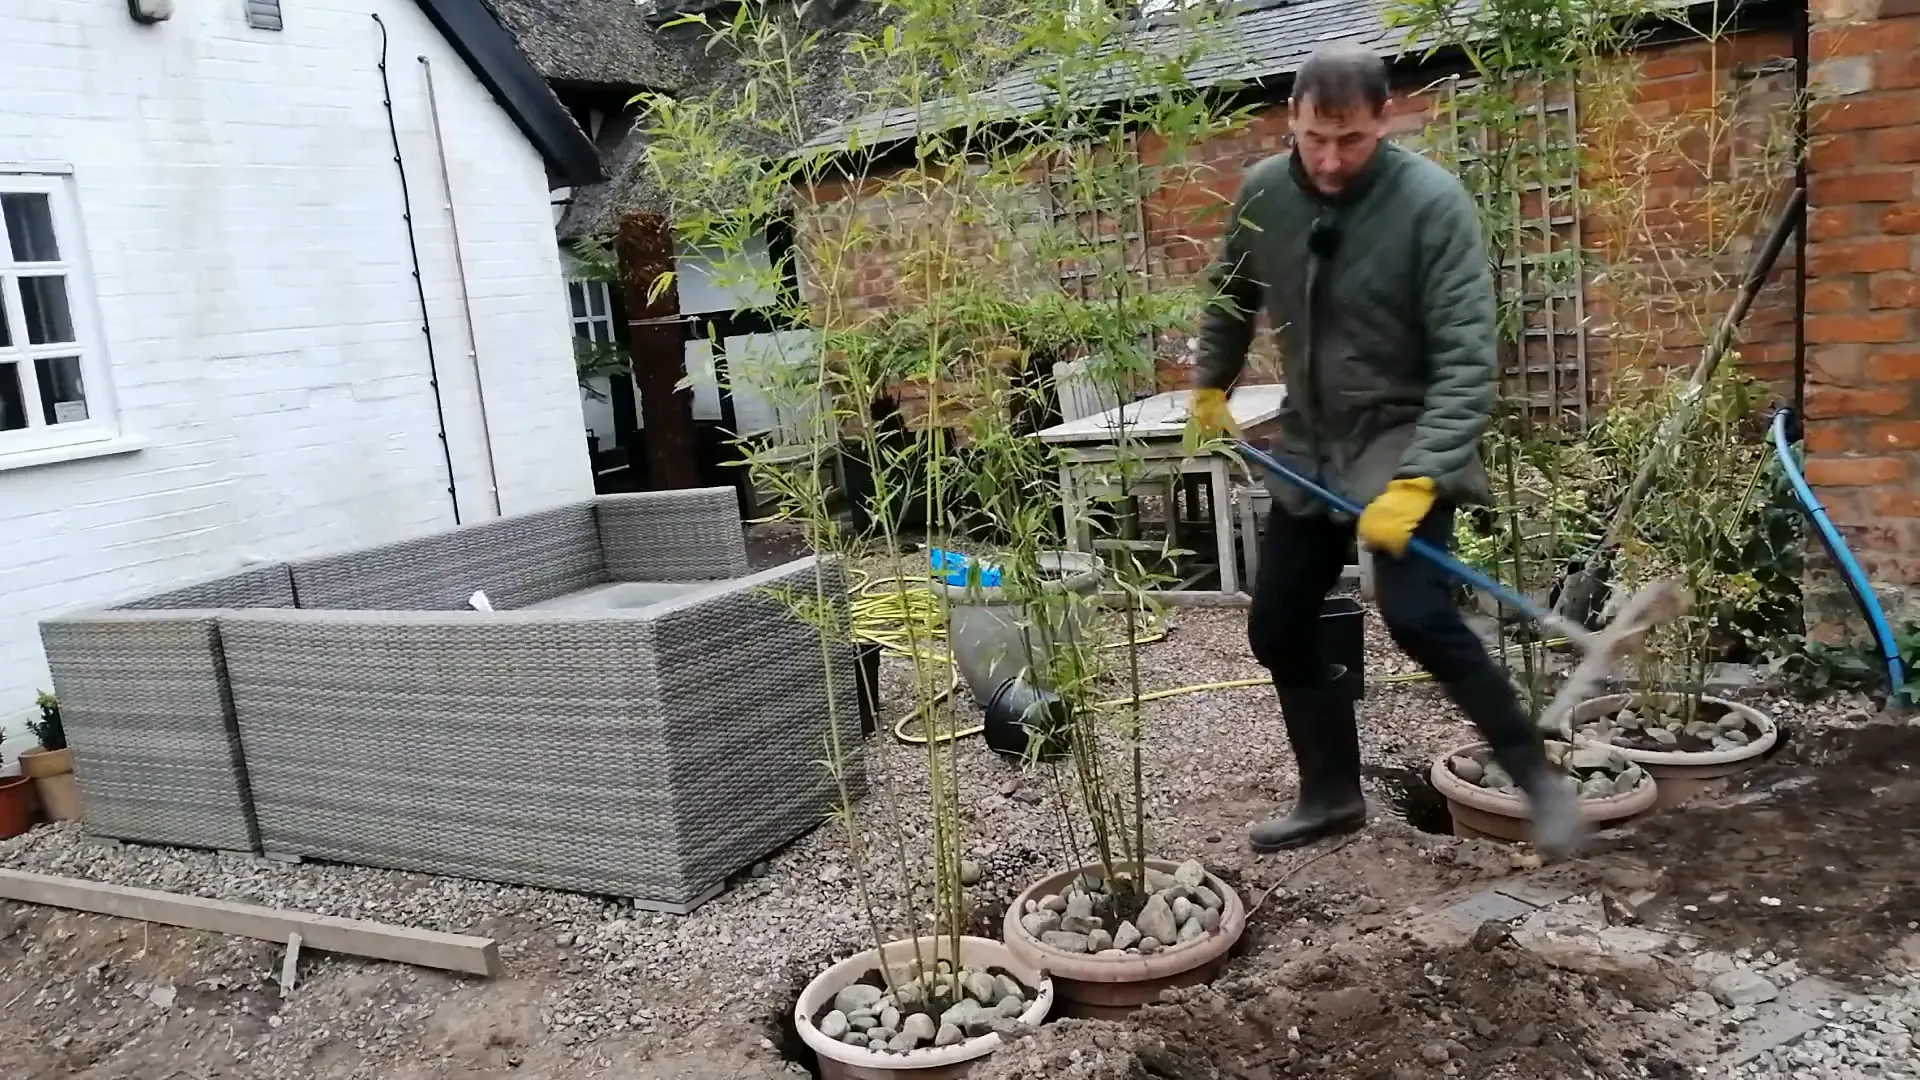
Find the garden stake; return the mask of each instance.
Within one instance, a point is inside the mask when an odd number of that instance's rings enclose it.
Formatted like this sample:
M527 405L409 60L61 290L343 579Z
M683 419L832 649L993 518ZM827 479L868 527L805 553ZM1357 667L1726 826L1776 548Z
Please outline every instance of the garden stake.
M1692 419L1693 410L1726 354L1736 345L1738 329L1765 284L1788 239L1805 224L1806 190L1798 187L1781 212L1761 249L1755 253L1736 298L1702 353L1676 406L1662 421L1633 480L1616 507L1610 526L1583 565L1567 574L1554 609L1562 616L1588 624L1603 605L1607 557L1620 543L1663 461Z
M1655 582L1627 599L1609 625L1592 631L1541 606L1416 536L1409 540L1408 551L1431 562L1458 581L1486 593L1549 632L1560 635L1580 653L1580 659L1558 693L1541 714L1540 726L1571 740L1571 712L1608 674L1628 644L1654 626L1682 614L1691 601L1686 590L1672 579ZM1275 458L1241 439L1234 442L1241 456L1357 520L1363 507L1288 468Z

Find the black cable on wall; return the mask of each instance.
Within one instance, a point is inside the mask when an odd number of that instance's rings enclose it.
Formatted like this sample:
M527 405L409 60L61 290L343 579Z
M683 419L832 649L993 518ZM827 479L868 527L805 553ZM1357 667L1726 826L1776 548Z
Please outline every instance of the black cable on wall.
M405 167L397 132L387 65L388 36L384 21L377 12L371 15L381 32L381 49L378 65L383 91L383 102L393 147L393 159L399 175L405 222L427 356L438 430L447 476L447 491L452 502L454 523L461 524L461 517L457 489L429 313L426 298Z
M1792 436L1797 441L1804 429L1806 380L1806 335L1805 331L1809 225L1813 217L1809 186L1809 165L1808 106L1810 35L1808 3L1795 3L1792 47L1795 72L1794 143L1796 154L1796 183L1804 203L1795 237L1793 332Z

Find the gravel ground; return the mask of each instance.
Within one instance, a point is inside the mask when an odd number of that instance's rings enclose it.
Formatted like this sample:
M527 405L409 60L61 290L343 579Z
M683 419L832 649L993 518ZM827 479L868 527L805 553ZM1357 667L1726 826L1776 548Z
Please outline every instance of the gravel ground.
M75 981L23 988L21 1000L51 1019L90 1000L97 1015L77 1038L105 1048L158 1013L203 1012L223 1017L236 1072L205 1075L415 1076L392 1067L394 1057L439 1060L419 1032L515 1020L512 1036L484 1035L475 1053L517 1069L532 1038L560 1061L601 1068L701 1047L744 1056L738 1076L776 1060L777 1022L802 982L829 961L866 947L870 934L855 895L847 835L830 824L755 867L725 893L687 918L651 914L600 898L343 866L274 864L210 853L99 843L68 827L44 827L0 846L2 866L498 938L510 978L491 985L336 957L312 957L303 971L303 987L284 1001L271 983L278 947L203 936L172 965L82 959L92 936L117 927L100 948L127 943L128 925L99 920L34 924L40 955L75 957ZM1448 883L1506 868L1508 849L1421 836L1379 811L1362 848L1318 866L1317 880L1345 880L1333 894L1294 878L1323 854L1305 853L1292 861L1255 860L1244 851L1243 827L1291 799L1294 768L1270 689L1201 691L1148 704L1145 768L1152 793L1149 846L1167 858L1199 857L1247 893L1248 903L1275 897L1261 919L1287 920L1296 946L1358 895L1362 912L1379 913ZM955 748L968 856L977 870L975 931L998 935L993 920L1015 893L1061 860L1056 798L1040 774L1023 775L971 738ZM1363 754L1373 766L1418 766L1473 735L1430 683L1385 683L1379 676L1410 669L1368 613L1369 694L1361 709ZM1242 611L1191 609L1174 613L1168 639L1142 647L1143 677L1149 690L1259 676L1246 650ZM879 737L870 744L871 799L924 805L927 751ZM872 876L874 913L890 935L927 916L924 894L909 898L884 870ZM1862 1029L1912 1023L1912 985L1904 1006L1890 1000ZM861 846L895 859L893 834L867 830ZM1776 715L1791 722L1809 718L1809 706L1773 699ZM889 699L904 702L902 663L889 660ZM925 832L910 832L903 841L914 866L929 843ZM1823 714L1858 712L1856 702L1819 705Z
M854 877L843 830L824 827L754 869L720 897L685 919L649 913L599 898L356 867L314 864L289 866L213 853L93 842L72 827L44 827L0 846L0 865L164 890L499 938L509 969L551 973L536 1002L543 1027L578 1044L619 1033L671 1042L718 1020L762 1026L823 963L863 948L869 936L851 887ZM1292 761L1270 690L1236 689L1172 697L1147 706L1146 772L1154 801L1149 842L1159 852L1208 856L1237 853L1242 827L1287 799L1295 785ZM973 896L982 932L1018 890L1060 860L1057 800L1042 780L995 758L976 737L955 748L970 856L982 874ZM1168 639L1142 648L1142 667L1149 689L1258 676L1244 643L1244 614L1233 609L1174 612ZM1365 705L1368 755L1377 758L1441 747L1464 731L1430 686L1382 687ZM926 749L878 738L870 744L871 798L925 806ZM874 903L888 932L905 931L909 917L892 874L873 874ZM369 1038L404 1030L415 1017L401 1004L369 1020ZM1397 670L1404 663L1375 625L1370 637L1374 670ZM904 661L889 660L890 700L906 702ZM892 835L869 829L862 838L868 851L891 851ZM906 837L915 865L928 840L923 832ZM271 1058L279 1031L270 1029L260 1052ZM327 957L316 964L363 966ZM924 888L915 907L927 919Z
M1914 1078L1920 1073L1920 975L1901 973L1876 984L1872 990L1850 992L1844 998L1816 1010L1821 1025L1795 1041L1726 1071L1729 1078L1818 1077L1827 1080L1855 1077ZM1708 990L1698 991L1682 1007L1681 1014L1715 1021L1729 1029L1755 1016L1758 1006L1746 1005L1725 1009L1726 1001ZM1776 991L1800 978L1795 961L1787 960L1770 965L1756 958L1740 961L1736 971L1753 973L1766 981L1765 986ZM1761 985L1746 980L1739 985L1750 987Z

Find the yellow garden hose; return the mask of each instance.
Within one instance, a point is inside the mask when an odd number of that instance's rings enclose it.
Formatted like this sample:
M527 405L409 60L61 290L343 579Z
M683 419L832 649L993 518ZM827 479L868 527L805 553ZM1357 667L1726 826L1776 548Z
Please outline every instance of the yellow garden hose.
M940 602L928 585L902 577L871 577L857 569L853 573L860 582L851 605L852 636L896 655L926 663L945 664L952 670L948 686L900 718L892 728L896 740L922 746L929 741L925 715L950 697L959 685L959 673L949 652L927 646L946 641L946 626ZM1271 679L1265 676L1186 685L1140 693L1137 701L1144 703L1195 693L1272 686ZM1163 620L1155 619L1131 644L1142 645L1164 640L1169 633ZM1377 681L1391 685L1411 684L1431 679L1424 670L1383 675ZM985 730L982 722L941 735L942 741L968 737ZM1134 702L1133 696L1095 702L1095 708L1111 710ZM1539 643L1548 647L1566 644L1565 639L1552 639ZM1110 642L1105 648L1126 648L1129 641ZM1503 651L1510 653L1525 646L1513 645Z

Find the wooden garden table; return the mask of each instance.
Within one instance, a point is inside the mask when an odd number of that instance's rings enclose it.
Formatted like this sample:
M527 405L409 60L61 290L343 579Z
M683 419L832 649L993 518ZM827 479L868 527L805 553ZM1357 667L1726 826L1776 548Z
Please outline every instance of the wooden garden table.
M1224 454L1185 455L1181 440L1188 417L1190 390L1167 391L1088 417L1059 424L1035 433L1039 440L1061 448L1060 480L1069 550L1091 553L1090 496L1107 484L1095 478L1123 456L1119 442L1122 419L1131 442L1129 458L1137 463L1140 479L1164 479L1177 486L1182 477L1195 475L1207 478L1217 543L1221 599L1236 600L1241 592L1235 546L1233 462ZM1276 383L1240 386L1229 395L1229 411L1236 425L1251 439L1266 434L1276 422L1285 399L1285 387ZM1169 502L1169 526L1177 517L1177 506ZM1146 541L1102 541L1123 546Z

